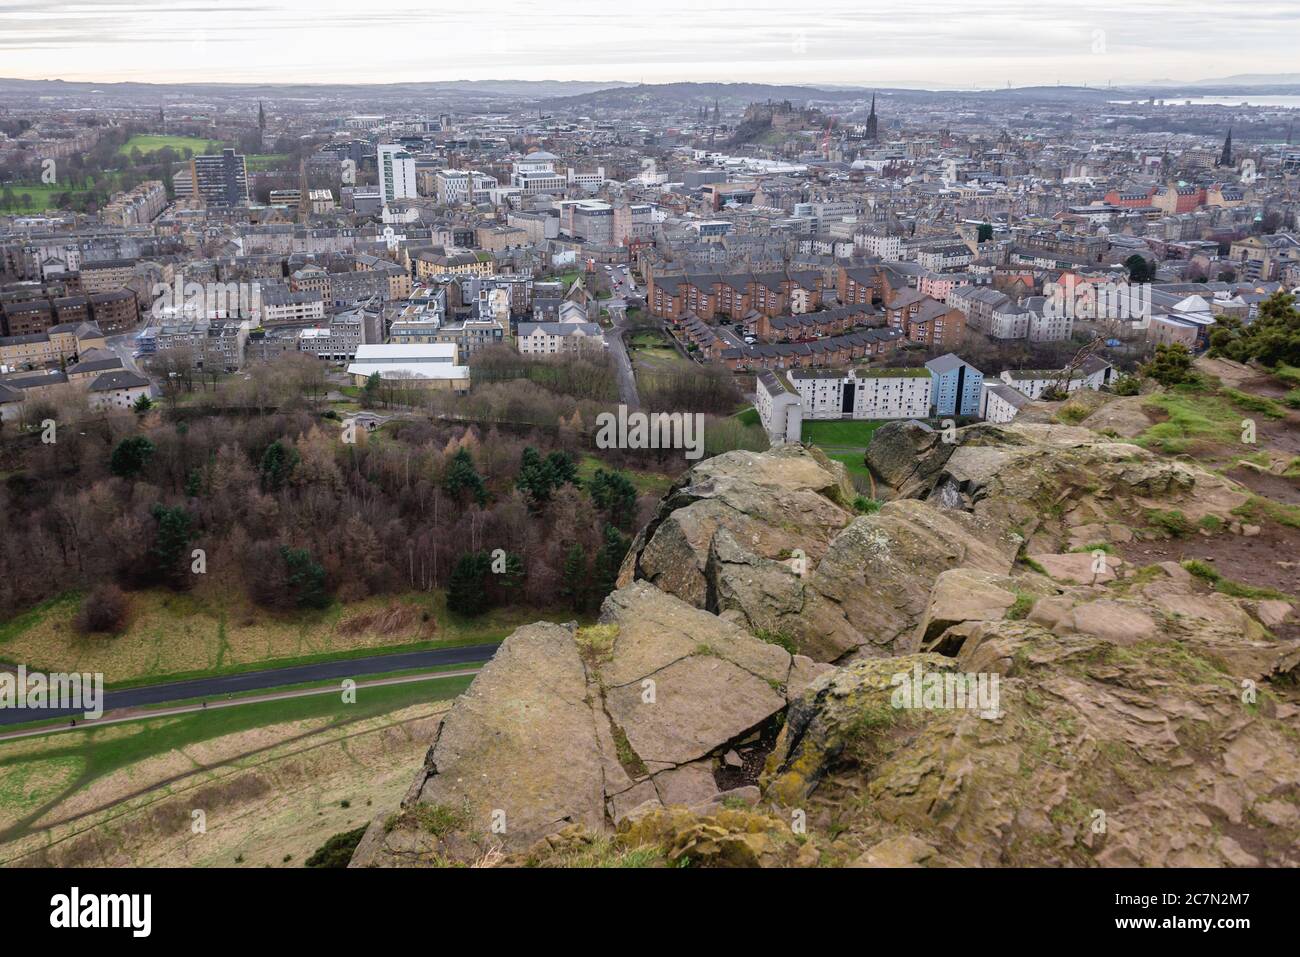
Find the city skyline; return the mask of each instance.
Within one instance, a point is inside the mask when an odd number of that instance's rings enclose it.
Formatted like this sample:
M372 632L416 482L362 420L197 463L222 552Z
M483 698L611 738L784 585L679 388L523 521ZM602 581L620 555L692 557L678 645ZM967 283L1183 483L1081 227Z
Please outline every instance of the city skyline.
M968 5L949 0L910 10L863 9L847 0L834 0L795 18L776 0L660 3L652 16L628 16L588 0L576 0L556 12L533 0L505 0L487 17L471 22L461 4L431 8L406 0L360 14L352 4L298 0L243 0L220 6L196 2L175 8L152 0L113 4L103 0L57 5L44 0L0 0L0 41L6 78L104 82L147 82L386 83L470 80L575 80L589 82L753 82L960 89L1052 84L1091 85L1189 82L1244 73L1278 73L1294 69L1289 42L1300 15L1294 3L1257 4L1250 18L1224 18L1220 4L1150 0L1096 3L1084 11L1059 0L1045 0L1027 18L1022 4L990 0L973 16ZM169 40L159 44L155 30L165 21ZM395 46L395 36L413 45L408 50Z

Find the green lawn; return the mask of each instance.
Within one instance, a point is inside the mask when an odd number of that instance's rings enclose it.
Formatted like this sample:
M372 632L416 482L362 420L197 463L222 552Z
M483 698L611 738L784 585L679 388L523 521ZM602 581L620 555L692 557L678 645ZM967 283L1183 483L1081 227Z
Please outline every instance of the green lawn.
M129 156L136 148L143 154L147 155L158 150L168 147L181 154L188 148L193 155L206 155L219 150L222 145L220 141L194 137L148 134L136 134L129 138L118 150L119 154Z
M749 426L757 426L761 424L760 416L755 408L749 407L734 415L742 424Z
M283 164L289 159L289 154L251 154L246 157L246 165L249 171L262 171L283 168Z
M802 438L804 442L832 449L841 448L864 449L868 446L875 431L886 422L879 420L804 420L802 428Z
M55 206L52 200L53 195L65 193L84 193L88 190L71 188L66 186L24 183L11 183L0 186L0 213L9 214L20 214L39 213ZM12 205L5 200L12 193Z
M827 453L828 458L842 463L851 475L865 480L869 482L871 478L870 470L865 466L863 453Z

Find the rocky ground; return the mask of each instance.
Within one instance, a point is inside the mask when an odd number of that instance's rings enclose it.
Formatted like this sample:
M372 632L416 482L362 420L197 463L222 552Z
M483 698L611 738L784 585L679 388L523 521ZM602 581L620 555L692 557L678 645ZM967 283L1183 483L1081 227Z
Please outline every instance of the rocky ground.
M1191 533L1196 544L1292 541L1294 515L1262 507L1249 489L1194 461L1164 457L1092 428L1031 422L961 429L951 441L917 423L893 423L877 431L866 460L890 500L859 515L841 465L803 447L729 453L701 463L676 484L636 540L596 627L537 624L518 629L446 717L405 800L373 821L353 860L353 866L486 864L907 865L1300 865L1300 647L1289 589L1244 584L1199 560L1183 564L1154 550ZM1109 432L1128 413L1104 415Z

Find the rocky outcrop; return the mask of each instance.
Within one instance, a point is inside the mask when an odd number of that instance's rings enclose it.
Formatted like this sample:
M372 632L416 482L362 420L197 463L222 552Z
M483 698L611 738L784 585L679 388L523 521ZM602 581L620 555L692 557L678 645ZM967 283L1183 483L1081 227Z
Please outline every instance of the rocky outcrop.
M1300 695L1295 688L1300 642L1278 637L1296 619L1288 600L1229 597L1172 562L1143 567L1117 559L1112 543L1163 536L1171 522L1229 522L1247 494L1221 476L1079 428L1052 423L972 426L948 436L906 422L878 429L867 460L890 500L858 515L841 466L800 447L729 453L698 465L674 486L635 541L596 626L539 625L516 630L448 715L402 808L373 822L354 859L354 866L477 860L510 864L587 861L603 847L639 861L745 866L1300 865Z
M1294 733L1300 711L1294 695L1260 691L1270 676L1295 671L1300 649L1271 639L1230 600L1196 595L1194 583L1162 577L1121 589L1073 588L1037 603L1027 620L985 620L952 629L953 657L927 654L860 662L818 678L792 706L761 781L770 802L827 814L841 833L825 850L833 863L904 862L878 851L860 857L857 850L903 840L925 866L1059 865L1200 866L1299 865L1300 744ZM972 674L999 676L996 707L986 712L975 694L961 707L945 694L945 681ZM900 690L912 691L918 674L924 691L900 703Z
M607 598L598 625L585 629L541 623L516 630L506 641L441 723L422 772L397 813L373 821L354 858L354 865L397 865L477 858L495 849L518 853L574 824L593 831L611 828L626 817L673 805L705 807L723 802L731 791L752 782L762 757L748 757L752 773L720 773L730 752L741 767L769 721L819 674L816 664L639 581Z

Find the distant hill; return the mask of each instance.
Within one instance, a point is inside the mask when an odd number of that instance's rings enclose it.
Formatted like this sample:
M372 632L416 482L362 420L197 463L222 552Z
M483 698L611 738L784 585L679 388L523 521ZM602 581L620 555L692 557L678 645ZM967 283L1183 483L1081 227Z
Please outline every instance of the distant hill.
M632 84L621 81L600 82L570 81L476 80L437 81L393 84L223 83L188 83L96 82L0 78L0 95L63 96L98 92L114 96L167 97L224 96L273 97L372 98L378 102L405 97L498 98L505 100L534 100L559 96L573 96Z
M870 96L873 91L862 88L843 88L827 89L809 86L750 83L684 83L642 84L549 99L542 104L548 108L567 110L595 108L625 109L654 104L665 106L711 104L716 99L724 106L734 109L756 102L788 100L799 107L811 101L849 102Z

